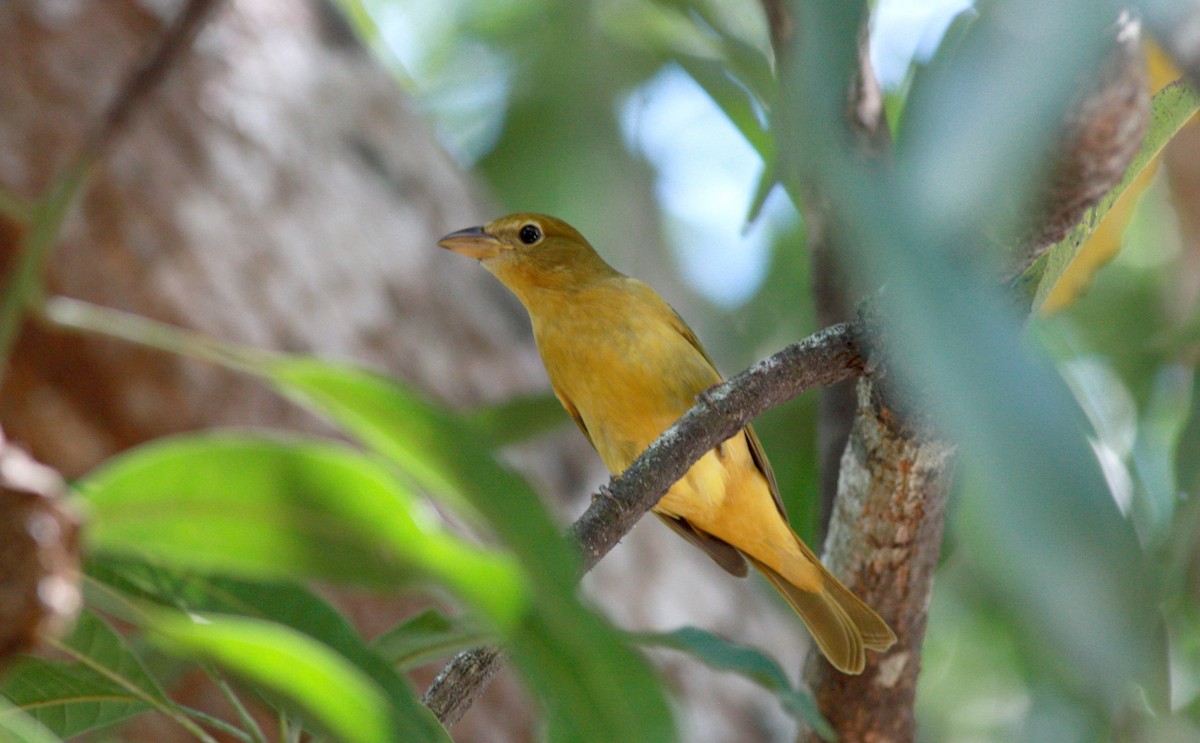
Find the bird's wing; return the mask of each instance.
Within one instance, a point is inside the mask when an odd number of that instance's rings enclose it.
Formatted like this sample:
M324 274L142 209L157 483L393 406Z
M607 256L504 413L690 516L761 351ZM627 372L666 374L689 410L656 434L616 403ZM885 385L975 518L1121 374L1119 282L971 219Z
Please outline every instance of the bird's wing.
M747 425L743 430L754 463L766 480L776 506L784 520L788 521L786 511L771 467L756 433L752 426ZM716 370L715 365L695 335L678 314L672 309L675 327L686 340L702 355L719 379L720 375Z
M562 405L577 425L594 449L596 448L595 444L578 410L571 400L561 393L555 387L554 391L556 396Z
M752 426L747 425L743 431L746 436L752 458L756 466L763 475L767 482L775 504L785 522L788 522L788 517L771 467L756 433Z

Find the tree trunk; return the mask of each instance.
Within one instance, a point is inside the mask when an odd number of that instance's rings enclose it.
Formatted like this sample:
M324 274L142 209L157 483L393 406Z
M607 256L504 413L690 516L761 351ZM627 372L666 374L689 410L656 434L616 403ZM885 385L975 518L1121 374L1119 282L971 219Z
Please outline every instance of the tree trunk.
M821 709L842 740L900 743L915 740L914 700L921 661L921 650L936 564L940 554L945 508L956 460L954 447L911 425L879 394L880 382L867 376L858 382L858 411L841 463L838 495L823 556L824 563L849 587L888 621L899 640L886 654L868 654L866 670L857 677L836 672L823 658L811 657L805 674ZM810 733L806 739L814 743L820 739Z

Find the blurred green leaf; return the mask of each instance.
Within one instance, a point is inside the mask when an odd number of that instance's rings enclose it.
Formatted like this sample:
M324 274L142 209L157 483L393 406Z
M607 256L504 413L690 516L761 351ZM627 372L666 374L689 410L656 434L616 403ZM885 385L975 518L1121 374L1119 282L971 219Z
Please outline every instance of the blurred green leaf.
M9 743L62 743L61 739L36 720L24 712L8 704L4 699L0 697L0 740Z
M467 618L460 617L451 619L436 609L428 609L394 626L372 641L371 648L390 664L403 671L413 669L438 658L446 657L470 648L496 642L495 636Z
M446 732L429 710L421 704L407 679L399 675L380 654L369 647L345 618L324 600L302 586L280 582L258 582L225 577L179 572L135 560L110 559L91 561L87 568L90 579L85 589L89 604L106 602L102 592L118 591L121 595L191 612L231 614L271 621L298 631L330 647L372 679L385 694L396 716L406 728L405 741L444 741ZM139 616L129 618L142 624Z
M761 118L766 114L751 92L735 78L731 77L727 67L718 61L696 57L680 56L675 60L709 96L754 149L759 153L765 163L772 163L774 159L774 142L768 130L764 129Z
M337 0L337 4L355 32L370 46L377 47L381 35L379 27L362 0Z
M960 502L955 522L985 568L995 607L1019 624L1027 653L1054 657L1062 679L1111 706L1121 706L1138 687L1157 708L1167 704L1166 657L1157 587L1132 529L1117 508L1083 433L1086 425L1064 384L1021 336L1021 323L980 259L996 237L1016 240L1022 228L1011 207L1026 201L1045 165L1046 143L1052 141L1081 77L1098 66L1107 48L1112 18L1080 0L1049 4L1029 0L984 4L957 50L955 66L925 77L925 96L908 101L903 139L886 165L859 156L844 125L845 94L855 73L864 2L817 4L805 24L798 24L796 53L786 60L785 124L796 127L778 138L804 157L791 177L819 185L827 199L838 243L866 281L886 287L878 304L897 376L920 395L921 404L979 474L982 494Z
M1185 123L1200 109L1200 100L1184 82L1176 82L1162 89L1151 101L1151 120L1141 147L1131 162L1120 182L1110 190L1098 204L1088 211L1078 225L1060 241L1049 248L1020 281L1020 285L1036 287L1032 299L1032 308L1035 313L1041 308L1050 292L1065 272L1079 250L1120 196L1141 172L1145 169Z
M623 643L617 632L575 598L576 560L527 481L495 460L485 441L458 419L384 377L363 370L298 358L279 358L267 372L284 394L325 416L394 463L432 493L455 505L470 504L520 559L534 585L535 607L512 627L502 625L508 649L550 713L552 738L557 741L659 741L673 738L671 715L662 691L647 663Z
M74 631L60 646L73 660L66 662L31 657L23 659L5 675L0 692L33 719L59 736L66 738L111 725L167 703L165 695L124 641L108 624L86 609L80 615Z
M675 9L699 30L718 40L720 44L720 58L729 73L754 94L761 104L768 107L775 97L776 84L771 61L772 50L767 28L754 11L749 12L728 3L705 0L653 0L654 4Z
M661 54L681 53L713 59L721 58L722 46L719 39L699 28L693 19L675 9L662 4L645 0L616 0L596 6L599 24L610 37L626 44L655 51Z
M551 393L519 397L497 404L476 408L466 413L467 423L481 432L493 445L500 446L522 442L556 429L571 421L560 403Z
M760 216L768 198L774 190L776 185L780 185L772 163L770 161L760 174L744 218L743 235Z
M326 646L294 630L259 620L227 615L160 612L150 624L150 639L172 654L212 662L279 694L311 713L317 721L339 739L351 743L385 743L410 739L391 716L384 694L368 677Z
M117 457L78 484L94 515L88 536L94 549L109 553L143 555L167 564L261 577L322 578L389 586L418 574L436 576L499 623L509 622L525 609L523 578L510 557L473 547L444 530L426 505L417 500L381 462L342 445L306 440L235 434L205 434L162 439Z
M1133 518L1145 546L1156 546L1167 538L1180 494L1176 478L1175 456L1180 438L1194 410L1192 392L1194 371L1179 365L1163 367L1156 376L1151 395L1137 427L1137 438L1134 445L1133 460L1141 487L1134 500Z
M694 627L684 627L668 633L635 633L630 635L633 641L641 644L669 648L687 653L714 669L734 672L754 682L775 695L793 718L815 731L826 740L836 740L836 734L828 722L821 714L809 691L794 687L782 669L774 659L758 649L737 645L707 631Z

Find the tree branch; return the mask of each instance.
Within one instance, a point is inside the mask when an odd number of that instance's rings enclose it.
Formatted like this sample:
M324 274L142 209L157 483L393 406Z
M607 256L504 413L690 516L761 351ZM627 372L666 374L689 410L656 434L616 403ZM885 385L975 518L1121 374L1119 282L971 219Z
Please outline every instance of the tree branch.
M865 322L859 321L834 325L790 346L733 377L700 393L697 404L657 439L626 471L594 495L590 507L566 532L582 554L581 572L590 570L703 454L735 434L755 417L811 389L863 374L868 369ZM457 655L442 671L424 695L423 701L447 727L457 722L483 690L502 662L499 648L477 648Z
M95 159L100 157L126 125L139 104L155 90L178 59L186 53L206 20L223 0L190 0L153 48L132 71L109 106L88 131L79 155L81 159Z
M128 77L113 100L87 130L80 145L30 212L29 219L18 245L18 255L0 297L0 381L2 381L27 308L40 298L47 266L64 220L105 150L121 132L139 103L154 91L172 66L190 46L209 14L222 0L190 0L153 49Z
M846 586L880 614L898 635L897 644L886 654L870 654L863 674L851 676L835 671L823 658L811 653L804 677L840 740L911 741L915 726L913 705L933 570L940 551L945 498L952 478L953 448L907 423L909 417L922 418L910 403L900 407L904 392L883 386L873 376L859 380L857 403L854 389L843 384L840 398L827 389L821 427L823 497L829 517L823 562ZM853 145L853 157L884 159L891 155L890 133L883 116L882 94L868 57L867 15L864 5L854 39L855 64L835 84L841 114L835 124L844 129L843 139ZM833 226L837 220L824 196L825 183L800 170L792 174L805 198L804 217L814 269L814 291L819 311L837 311L831 296L846 292L855 267L837 264L836 258L846 253ZM779 120L808 103L790 99L797 91L792 79L801 53L800 37L812 39L813 30L799 28L789 46L777 50L781 80ZM790 135L799 143L804 133L798 128L788 132L786 122L778 134L781 154ZM813 731L801 730L798 740L811 743L821 740ZM888 369L879 349L871 357L885 375ZM816 23L812 14L800 16L796 23ZM848 57L849 35L839 41Z

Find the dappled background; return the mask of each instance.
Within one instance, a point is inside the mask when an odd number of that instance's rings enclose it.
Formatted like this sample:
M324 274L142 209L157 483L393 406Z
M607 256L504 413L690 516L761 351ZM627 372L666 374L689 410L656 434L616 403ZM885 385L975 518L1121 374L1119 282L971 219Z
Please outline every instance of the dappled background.
M763 158L680 60L726 53L701 29L708 23L763 53L771 48L767 27L757 4L740 2L640 3L452 2L438 5L402 0L366 0L351 4L368 39L426 113L440 140L462 165L482 173L505 210L546 210L577 224L614 266L653 283L694 325L724 371L734 371L816 328L801 219L781 188L762 195ZM1199 213L1200 136L1189 126L1166 151L1165 164L1128 196L1027 331L1052 358L1090 423L1089 439L1114 496L1149 553L1166 593L1173 640L1173 704L1187 708L1200 686L1196 660L1196 507L1200 446L1195 377L1200 261ZM981 592L969 533L957 531L952 517L930 614L917 707L922 739L934 741L1041 739L1088 739L1100 734L1091 700L1055 685L1054 661L1023 649L1005 615ZM968 3L883 0L876 6L870 50L893 118L900 114L913 66L937 52L943 33ZM817 534L815 401L809 396L766 415L759 425L795 525L810 538ZM1159 87L1179 76L1152 52L1152 84ZM1180 719L1157 733L1166 739L1193 734ZM973 487L969 469L960 476L957 489Z
M920 673L916 712L920 740L1191 740L1200 737L1200 511L1200 432L1195 371L1200 330L1200 135L1186 127L1124 195L1080 253L1057 244L1004 301L991 293L1022 227L1012 223L1069 99L1086 86L1098 23L1083 0L963 2L878 1L869 45L896 154L886 169L821 137L842 126L803 127L787 117L820 119L825 71L777 62L763 3L746 0L345 0L227 1L107 150L79 193L59 189L75 152L139 58L186 3L127 1L0 3L0 267L20 260L48 205L70 205L45 273L50 301L33 309L3 370L0 415L5 434L93 494L106 482L93 468L118 453L165 435L232 425L337 433L274 391L304 400L297 378L341 373L300 364L289 372L228 351L229 343L369 365L443 406L480 437L458 447L429 447L420 403L385 421L404 445L425 441L398 469L438 496L425 461L497 476L484 449L494 440L566 524L608 476L549 392L522 309L483 269L434 247L438 236L517 209L550 212L576 225L616 268L651 283L688 319L725 373L733 373L839 318L813 295L876 292L898 369L925 390L929 411L962 452L922 651L919 605L901 619L916 627L866 680ZM649 518L584 581L587 593L618 626L649 631L695 625L764 651L741 668L773 658L796 683L808 638L789 611L760 580L735 581ZM650 650L676 701L683 741L794 740L804 700L768 672L755 684L674 651ZM818 395L809 393L757 421L796 530L819 546L842 448L822 449ZM455 616L463 606L446 591L323 590L362 632L314 630L328 609L303 589L259 592L254 570L239 587L268 618L292 623L359 663L370 640L432 603ZM563 669L532 633L507 628L520 673L505 672L452 732L459 741L526 741L542 725L522 686L540 681L543 697L585 702L591 666ZM92 610L66 647L106 647L147 656L181 701L238 720L204 673L135 638L127 647ZM292 578L356 579L376 568L371 560L321 560L319 537L290 528L286 487L261 531L296 548L300 565L270 565ZM521 543L519 482L511 493L466 486L438 506L470 521L453 498L476 497L537 580L554 572L538 545ZM936 550L938 539L889 533L870 546L875 588L909 591L912 542ZM178 478L167 477L154 514L219 554L225 532L173 509ZM1150 140L1166 141L1196 102L1175 87L1155 100ZM125 707L97 703L59 721L69 731L120 721L150 707L135 699ZM620 639L594 625L597 636L559 645L611 673ZM29 661L1 681L6 697L42 709L34 672L56 667ZM166 716L141 716L122 738L165 742L183 731ZM630 659L630 683L601 687L593 718L651 683ZM522 598L461 591L450 559L436 581L479 611ZM101 551L88 580L125 592L131 577ZM1151 91L1180 76L1158 52L1146 50ZM916 492L914 523L939 525L941 503ZM1019 330L1004 309L1029 293L1037 312ZM99 497L90 534L123 522ZM850 226L816 220L826 199L854 217ZM561 585L557 617L590 618ZM178 337L111 309L205 333ZM184 472L228 469L201 448ZM424 687L442 665L441 657L411 674ZM828 271L830 245L842 248L843 273ZM480 634L450 634L441 655ZM353 556L360 532L334 532ZM576 719L581 729L603 729L604 719ZM805 5L836 14L842 3Z

